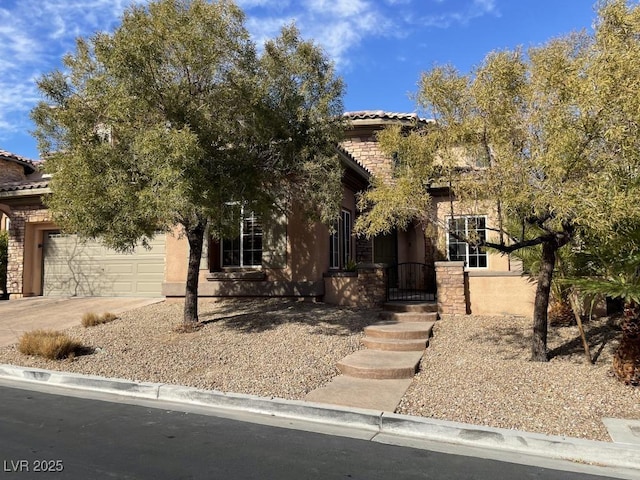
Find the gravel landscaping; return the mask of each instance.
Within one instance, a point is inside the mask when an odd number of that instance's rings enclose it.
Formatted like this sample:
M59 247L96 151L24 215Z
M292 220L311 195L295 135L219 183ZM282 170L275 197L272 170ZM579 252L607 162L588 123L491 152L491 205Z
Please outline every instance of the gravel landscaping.
M64 331L94 352L63 361L50 361L20 354L14 345L0 349L0 363L4 363L143 381L179 384L209 389L300 400L310 391L326 384L337 374L336 362L361 347L362 328L378 320L379 310L350 309L304 302L255 299L200 303L200 315L204 327L193 333L175 332L181 321L182 305L178 303L155 304L122 314L116 321L88 328L79 325ZM602 417L640 419L640 389L622 385L608 374L619 333L614 319L591 320L586 327L596 365L586 363L576 327L552 327L548 338L553 359L545 364L529 362L530 319L514 317L445 316L436 325L431 343L422 360L420 372L400 403L398 412L476 424L609 441Z
M431 417L481 425L605 441L611 440L601 419L605 417L640 419L640 388L626 386L610 375L612 359L620 333L615 319L594 319L584 324L595 364L591 365L586 359L577 327L550 327L548 344L552 358L548 363L530 362L531 320L514 317L446 316L435 325L433 338L421 362L421 370L402 400L397 413Z

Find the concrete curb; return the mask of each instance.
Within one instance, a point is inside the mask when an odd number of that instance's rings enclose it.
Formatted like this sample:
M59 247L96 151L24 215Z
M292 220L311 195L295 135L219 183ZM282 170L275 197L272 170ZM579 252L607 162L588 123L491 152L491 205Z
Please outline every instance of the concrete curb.
M14 380L133 397L255 413L268 416L308 421L370 431L375 435L380 434L483 448L610 467L640 469L640 456L635 445L611 443L509 430L369 410L241 394L221 392L174 385L139 382L0 364L0 379Z

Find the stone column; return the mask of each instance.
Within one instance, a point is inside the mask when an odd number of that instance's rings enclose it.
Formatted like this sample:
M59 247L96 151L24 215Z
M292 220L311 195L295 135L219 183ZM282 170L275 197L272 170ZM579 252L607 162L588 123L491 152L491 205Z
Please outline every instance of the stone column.
M442 314L467 314L467 306L465 282L464 262L458 262L444 261L435 263L437 290L437 298L438 312Z
M357 267L357 298L358 306L365 307L370 307L381 306L386 300L386 288L387 278L385 265L381 264L364 264Z
M26 227L28 223L38 223L48 221L51 219L49 211L43 207L37 206L30 206L26 207L15 207L12 211L12 215L10 219L8 250L7 283L7 289L10 299L21 298L23 294L24 264L25 260L25 239Z

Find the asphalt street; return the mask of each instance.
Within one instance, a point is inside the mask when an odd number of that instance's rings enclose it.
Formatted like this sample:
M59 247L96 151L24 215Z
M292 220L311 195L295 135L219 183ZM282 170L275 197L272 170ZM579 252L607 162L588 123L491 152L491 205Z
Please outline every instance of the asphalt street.
M379 479L463 479L467 480L532 479L593 480L605 478L483 459L390 445L355 439L238 421L214 416L58 395L0 386L0 471L2 478L137 479Z

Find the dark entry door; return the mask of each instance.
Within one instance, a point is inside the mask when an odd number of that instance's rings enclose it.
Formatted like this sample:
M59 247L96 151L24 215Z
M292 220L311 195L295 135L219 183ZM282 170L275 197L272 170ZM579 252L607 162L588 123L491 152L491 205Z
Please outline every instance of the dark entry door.
M398 252L397 231L394 229L391 233L374 237L373 259L375 263L384 263L388 265L393 265L397 264L398 256Z

